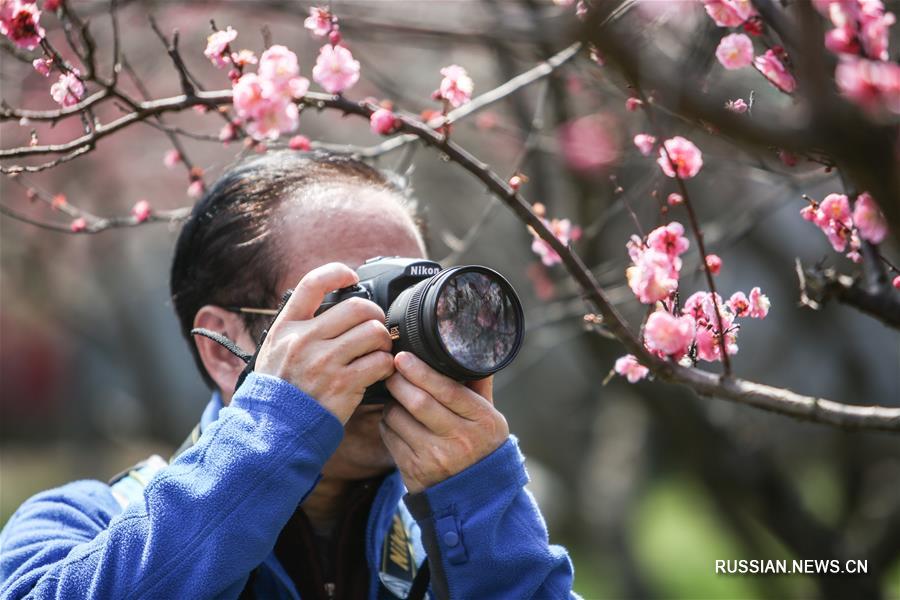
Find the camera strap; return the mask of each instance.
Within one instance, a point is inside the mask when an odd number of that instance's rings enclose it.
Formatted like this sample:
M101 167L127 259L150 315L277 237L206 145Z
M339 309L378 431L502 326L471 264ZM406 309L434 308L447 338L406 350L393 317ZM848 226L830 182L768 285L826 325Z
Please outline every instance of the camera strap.
M257 357L261 348L272 325L290 298L293 290L288 290L283 295L277 310L268 325L262 332L255 350L252 354L245 351L241 348L232 340L224 335L205 328L194 328L189 332L193 335L199 335L215 341L221 345L234 355L243 361L246 365L244 369L239 376L235 386L235 392L241 386L248 375L254 371Z

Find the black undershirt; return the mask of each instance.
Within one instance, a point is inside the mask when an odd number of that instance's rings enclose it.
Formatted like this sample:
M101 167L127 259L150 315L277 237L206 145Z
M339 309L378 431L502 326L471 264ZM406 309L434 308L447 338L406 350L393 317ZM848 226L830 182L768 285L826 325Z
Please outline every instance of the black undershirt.
M370 509L381 478L361 483L351 491L344 503L344 508L330 533L326 531L316 532L302 508L298 508L280 534L275 546L275 555L290 576L304 600L364 600L368 595L369 571L365 552L366 530Z

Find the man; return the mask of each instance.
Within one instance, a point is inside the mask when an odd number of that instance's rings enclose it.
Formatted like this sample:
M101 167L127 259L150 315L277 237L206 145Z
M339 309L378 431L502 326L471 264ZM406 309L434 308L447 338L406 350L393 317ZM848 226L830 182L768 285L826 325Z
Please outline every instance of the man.
M527 491L523 460L501 414L493 407L490 378L464 385L442 375L408 352L393 356L382 309L368 300L350 299L317 316L313 316L326 293L356 283L355 268L374 255L424 257L425 247L403 194L380 173L358 161L341 156L273 152L237 166L224 175L197 206L178 239L172 270L173 303L204 379L216 390L195 435L167 466L158 456L109 485L93 481L76 482L35 496L20 507L0 536L0 573L2 597L205 598L403 598L429 592L436 598L557 598L571 595L572 566L563 548L548 545L544 521ZM245 363L214 340L189 335L191 328L211 329L247 350L255 348L266 322L257 311L271 307L288 287L295 289L260 346L254 372L234 391ZM365 388L383 379L394 399L384 405L360 405Z

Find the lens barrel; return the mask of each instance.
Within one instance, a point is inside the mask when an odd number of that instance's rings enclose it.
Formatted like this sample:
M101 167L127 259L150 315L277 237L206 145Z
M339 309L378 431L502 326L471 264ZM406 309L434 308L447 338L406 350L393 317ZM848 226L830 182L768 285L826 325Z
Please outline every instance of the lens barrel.
M458 381L469 381L484 378L506 367L514 358L521 347L524 334L524 314L519 299L509 282L497 272L483 266L460 266L446 269L428 279L423 280L401 292L387 311L386 324L394 342L393 352L410 351L440 372Z

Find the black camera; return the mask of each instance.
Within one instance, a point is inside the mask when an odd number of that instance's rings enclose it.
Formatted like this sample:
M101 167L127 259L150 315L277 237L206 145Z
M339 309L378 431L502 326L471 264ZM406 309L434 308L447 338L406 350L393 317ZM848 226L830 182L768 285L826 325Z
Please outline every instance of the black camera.
M443 269L440 264L429 260L394 257L377 257L368 260L357 269L359 284L328 293L316 315L351 297L361 297L373 301L385 311L387 328L393 341L392 352L410 351L436 370L459 381L470 381L486 377L506 367L518 353L524 337L524 315L518 296L508 281L497 272L482 266L459 266ZM391 397L382 381L366 390L363 403L381 403Z

